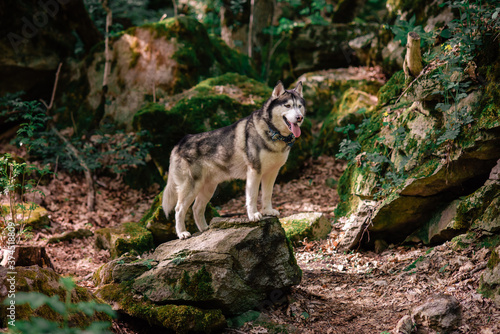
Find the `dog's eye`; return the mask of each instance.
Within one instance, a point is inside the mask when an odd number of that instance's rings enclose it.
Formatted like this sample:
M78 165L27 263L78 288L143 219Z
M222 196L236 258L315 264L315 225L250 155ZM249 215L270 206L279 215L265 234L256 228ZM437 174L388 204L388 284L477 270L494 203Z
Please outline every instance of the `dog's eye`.
M303 108L303 106L301 105L299 105L299 108Z
M292 106L289 104L285 104L284 107L289 108Z

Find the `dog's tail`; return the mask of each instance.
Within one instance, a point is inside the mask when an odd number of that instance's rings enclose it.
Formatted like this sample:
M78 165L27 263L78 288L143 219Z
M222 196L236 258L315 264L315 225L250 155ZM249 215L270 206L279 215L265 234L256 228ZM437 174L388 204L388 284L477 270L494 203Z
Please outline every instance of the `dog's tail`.
M177 202L177 192L174 180L173 179L173 175L171 175L167 180L167 184L163 192L162 205L162 207L166 217L168 218L169 214L174 208Z

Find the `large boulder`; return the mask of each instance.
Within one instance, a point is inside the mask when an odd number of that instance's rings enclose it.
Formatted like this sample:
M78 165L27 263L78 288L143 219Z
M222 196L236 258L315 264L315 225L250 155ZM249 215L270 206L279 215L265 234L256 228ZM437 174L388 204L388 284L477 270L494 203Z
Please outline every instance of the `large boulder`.
M59 1L15 0L5 0L0 3L0 11L2 18L0 25L0 76L9 79L0 81L0 96L10 93L25 92L30 99L37 99L42 98L48 101L52 92L54 76L59 64L69 57L73 56L77 42L77 34L87 51L96 43L102 40L102 36L92 22L82 1Z
M296 80L303 82L303 93L307 109L309 114L315 117L323 117L329 114L334 108L337 109L345 92L350 88L365 92L371 95L376 95L379 90L384 84L384 75L379 68L359 67L349 67L309 72L302 75Z
M160 245L150 257L142 259L120 258L102 267L95 276L98 286L97 295L129 314L169 328L173 330L172 320L180 321L181 315L178 309L171 312L173 318L167 319L169 314L162 308L182 308L185 312L185 319L197 318L195 314L204 314L211 319L215 327L220 326L222 313L227 316L239 314L272 302L282 301L290 287L300 283L302 273L295 260L292 248L277 218L267 218L258 222L250 222L244 219L227 219L217 218L212 221L208 230L201 234L186 240L175 240Z
M497 89L499 72L498 65L485 63L479 71L489 77L487 86L474 85L473 74L455 72L450 82L472 85L473 89L462 92L458 102L443 103L443 83L436 79L436 71L427 72L408 87L399 71L380 91L381 101L371 115L359 125L357 144L347 148L352 158L339 182L338 190L341 200L336 210L336 218L346 226L344 237L340 242L340 248L357 248L360 244L368 244L372 248L375 241L394 242L408 241L433 244L443 242L463 233L471 228L486 231L497 231L497 221L491 216L496 212L494 206L498 192L495 180L485 184L500 157L500 127Z
M136 112L147 102L155 102L167 96L178 93L195 85L204 78L215 76L228 72L234 72L255 76L248 58L231 49L218 38L209 36L204 26L195 19L187 16L180 16L158 22L130 28L118 36L110 40L111 60L113 65L107 79L106 101L102 100L102 85L105 60L104 45L100 43L82 65L75 65L68 80L67 89L60 101L69 111L60 120L71 124L71 114L80 131L95 126L101 121L110 122L121 128L132 130L132 120Z

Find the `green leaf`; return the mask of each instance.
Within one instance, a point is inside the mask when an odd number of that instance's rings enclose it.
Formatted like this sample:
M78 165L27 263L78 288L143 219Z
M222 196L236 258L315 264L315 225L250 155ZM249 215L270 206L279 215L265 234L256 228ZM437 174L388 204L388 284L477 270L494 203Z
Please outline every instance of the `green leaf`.
M76 287L76 283L74 281L72 277L61 277L59 280L59 284L67 291L71 291Z
M452 35L451 31L448 29L443 29L440 34L440 36L446 39L450 38Z

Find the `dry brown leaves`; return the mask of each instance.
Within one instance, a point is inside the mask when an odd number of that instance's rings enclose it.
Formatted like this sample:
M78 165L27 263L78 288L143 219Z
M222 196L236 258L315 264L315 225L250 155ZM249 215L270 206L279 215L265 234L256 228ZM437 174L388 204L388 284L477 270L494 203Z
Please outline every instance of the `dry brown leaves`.
M315 160L311 159L304 166L298 179L291 180L290 182L283 182L275 184L273 194L273 204L275 209L279 210L282 217L286 217L296 213L307 212L322 212L329 218L333 217L333 211L338 202L338 195L336 189L336 183L345 168L345 163L330 157L322 156ZM236 215L245 216L245 196L244 195L231 200L222 206L219 211L221 215Z
M146 192L132 189L125 185L121 179L105 177L99 178L96 182L96 212L88 212L86 205L87 201L87 187L83 177L73 176L63 172L52 178L48 184L39 187L45 196L39 200L40 204L50 212L51 226L47 229L37 232L29 243L45 246L52 260L57 272L67 275L74 275L78 279L88 278L97 268L109 260L109 252L95 249L94 245L95 237L86 238L82 240L78 239L54 244L47 244L47 239L56 234L79 229L87 229L94 231L99 228L116 226L121 223L133 221L137 222L149 208L153 198L159 191L158 187L150 189ZM91 285L87 280L81 284Z

